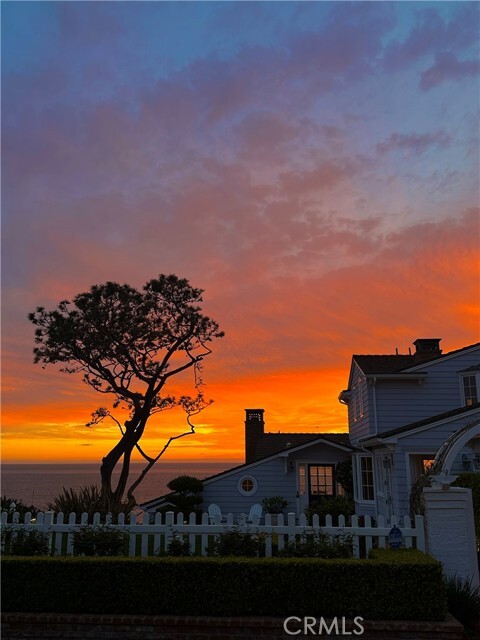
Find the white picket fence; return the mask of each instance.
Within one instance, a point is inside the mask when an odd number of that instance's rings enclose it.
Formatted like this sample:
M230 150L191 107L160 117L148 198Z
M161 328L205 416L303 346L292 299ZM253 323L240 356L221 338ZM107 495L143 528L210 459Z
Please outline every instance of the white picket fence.
M368 515L361 520L356 516L347 519L339 515L338 522L334 527L331 516L326 516L325 526L320 526L318 515L314 515L310 526L304 513L297 519L295 513L289 513L286 518L281 514L275 517L275 525L271 515L266 513L262 524L247 523L246 517L240 517L236 523L231 513L222 521L219 517L212 523L207 512L202 515L201 524L197 524L195 514L190 514L188 521L180 514L169 512L165 514L155 513L152 522L149 513L136 514L132 513L127 520L121 513L115 523L109 514L104 523L109 529L129 534L129 556L149 556L166 549L173 538L188 539L191 552L205 556L212 540L232 530L253 535L262 533L265 538L265 557L272 557L274 544L280 552L285 547L286 541L293 541L322 533L329 536L352 537L354 557L364 557L372 547L385 548L388 544L388 534L395 524L402 532L402 546L425 551L425 537L423 516L415 516L414 524L407 515L400 521L394 515L388 523L380 516L374 524ZM73 554L73 534L87 525L100 526L100 516L97 512L89 524L86 512L79 517L72 512L66 519L62 512L56 515L52 512L40 513L33 519L28 512L21 523L19 513L1 512L2 529L14 536L20 531L36 531L47 535L52 553L57 556ZM5 540L2 535L2 553Z

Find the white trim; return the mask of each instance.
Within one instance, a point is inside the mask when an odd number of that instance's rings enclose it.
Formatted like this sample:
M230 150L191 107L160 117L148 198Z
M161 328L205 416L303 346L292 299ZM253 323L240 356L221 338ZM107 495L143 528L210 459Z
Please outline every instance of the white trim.
M480 389L480 372L476 371L465 371L463 372L459 372L459 381L460 387L461 399L463 406L472 406L466 404L464 379L467 377L473 377L475 380L476 391L477 397L477 402L479 401L480 393L479 395Z
M247 474L243 476L239 479L237 484L237 488L240 494L248 497L253 495L257 492L258 488L258 483L257 479L253 476ZM251 480L253 483L253 488L249 491L245 491L242 486L242 483L246 480Z
M351 456L356 460L355 469L356 482L354 482L354 493L355 499L359 504L366 505L371 505L375 506L376 502L375 485L375 467L372 453L356 453ZM372 462L372 473L374 496L373 500L367 500L363 498L363 488L361 470L361 458L369 458Z

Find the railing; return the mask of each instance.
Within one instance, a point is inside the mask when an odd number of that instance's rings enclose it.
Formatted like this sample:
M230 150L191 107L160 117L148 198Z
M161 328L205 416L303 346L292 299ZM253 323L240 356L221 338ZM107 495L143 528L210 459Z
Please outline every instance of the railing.
M213 523L206 512L202 514L201 523L197 523L195 514L191 514L186 521L183 515L170 512L163 514L157 513L151 518L149 513L137 515L133 513L126 519L123 513L119 515L116 524L109 514L101 525L101 517L97 512L89 523L86 512L79 517L72 512L66 519L62 512L56 515L52 512L38 513L34 519L28 512L21 523L19 513L2 512L1 517L2 530L10 536L2 535L2 552L8 552L9 540L14 539L21 532L38 532L46 535L48 547L53 555L72 555L74 551L74 533L79 532L88 525L95 527L106 526L108 530L124 533L128 536L128 556L148 556L166 550L174 538L187 539L191 553L198 555L207 555L213 541L230 530L262 537L265 542L265 557L272 557L275 550L282 551L287 542L306 540L311 536L322 534L351 539L354 557L365 557L373 547L384 548L388 545L388 536L394 524L402 531L402 546L426 551L423 516L415 516L414 527L408 515L401 520L393 516L388 523L380 515L374 523L369 516L362 517L352 516L347 519L341 515L334 526L332 516L326 516L325 525L320 526L319 516L314 514L311 525L303 513L298 519L292 512L286 518L281 514L275 517L275 525L270 514L265 514L264 524L248 524L243 516L236 524L232 514L228 514L223 523L219 516Z

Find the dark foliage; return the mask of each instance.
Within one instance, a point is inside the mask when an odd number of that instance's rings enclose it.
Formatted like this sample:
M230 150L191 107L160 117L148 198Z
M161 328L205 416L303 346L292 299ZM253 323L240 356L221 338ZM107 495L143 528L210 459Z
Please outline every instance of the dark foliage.
M336 479L342 486L347 496L351 498L353 497L354 488L353 483L353 473L352 460L348 459L338 463L335 467L335 475Z
M129 534L112 528L107 525L85 525L80 531L73 533L73 542L74 554L78 555L93 556L121 556L128 552Z
M4 546L3 555L22 556L41 556L48 555L50 551L49 538L47 534L37 531L30 531L20 530L16 533L13 528L7 525L2 531L2 542Z
M22 501L15 498L11 498L4 495L1 498L1 511L13 512L17 512L23 517L28 511L34 516L40 511L38 508L32 505L25 505ZM12 505L13 503L15 506L12 510Z
M278 557L295 557L299 558L303 557L320 558L353 558L353 544L352 537L346 535L328 536L321 533L316 535L300 536L294 541L289 541L285 544L284 549L278 552Z
M88 514L90 521L94 514L98 512L103 517L110 512L114 517L121 513L129 516L134 506L133 502L124 501L120 503L108 497L95 485L82 487L78 490L63 488L63 492L56 497L53 502L48 505L49 510L66 514L74 513L78 516L84 513Z
M448 604L448 609L452 615L462 623L469 632L473 631L474 627L480 623L480 587L474 587L471 581L461 579L457 577L446 579L446 584Z
M232 616L258 615L283 617L313 615L317 612L326 617L360 615L366 619L443 620L446 612L446 596L440 563L414 550L402 552L377 551L374 560L283 558L73 558L5 558L3 562L2 611L93 613L110 614Z
M265 544L263 536L249 533L250 532L241 532L235 528L226 531L214 541L213 549L209 551L209 555L221 557L257 557L263 554Z
M345 496L336 496L332 497L325 497L317 502L310 505L304 510L310 523L314 514L318 515L320 519L320 524L325 524L325 515L331 515L335 523L338 519L338 515L351 516L355 513L355 509L353 500Z
M100 393L113 396L113 409L120 407L129 413L123 424L113 416L108 408L101 407L94 412L89 426L94 426L109 417L115 421L120 431L119 441L103 459L101 467L102 491L108 499L121 503L125 492L131 500L134 490L172 442L194 432L194 426L189 419L211 403L202 394L201 363L211 352L209 345L214 339L224 336L216 322L201 313L202 290L192 287L186 279L161 274L158 278L151 280L139 291L128 285L109 282L91 287L90 291L75 296L72 302L63 299L52 312L40 306L28 317L35 326L34 362L44 365L61 363L63 373L81 373L84 382ZM169 438L163 448L152 455L147 454L139 444L149 419L153 414L176 407L182 408L187 415L188 430ZM191 369L194 375L195 397L183 395L177 397L168 390L171 377ZM135 447L147 463L139 477L128 487L132 453ZM121 470L116 487L112 487L112 474L118 464Z

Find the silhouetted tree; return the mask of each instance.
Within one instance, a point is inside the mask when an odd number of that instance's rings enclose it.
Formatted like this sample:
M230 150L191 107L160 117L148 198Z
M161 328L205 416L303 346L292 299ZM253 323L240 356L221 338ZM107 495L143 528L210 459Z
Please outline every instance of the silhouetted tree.
M120 440L102 460L101 471L102 491L108 502L119 503L127 490L128 499L133 499L133 492L173 440L195 432L190 419L209 404L202 394L201 361L212 352L208 345L212 340L223 336L217 323L201 313L202 290L192 287L186 279L161 274L157 279L150 280L140 291L128 285L109 282L91 287L90 291L76 295L72 303L64 299L53 312L40 307L28 317L36 327L35 334L34 363L64 363L63 373L83 373L83 381L100 393L114 396L113 408L122 407L128 409L128 419L122 424L105 406L96 410L87 426L95 425L108 417L116 422L121 432ZM147 455L139 444L149 419L154 413L180 406L186 413L189 430L168 440L160 452L153 456ZM190 369L193 373L196 395L176 397L165 392L170 378ZM132 451L136 448L148 463L138 478L127 488ZM112 485L112 474L118 463L121 470L116 489Z

